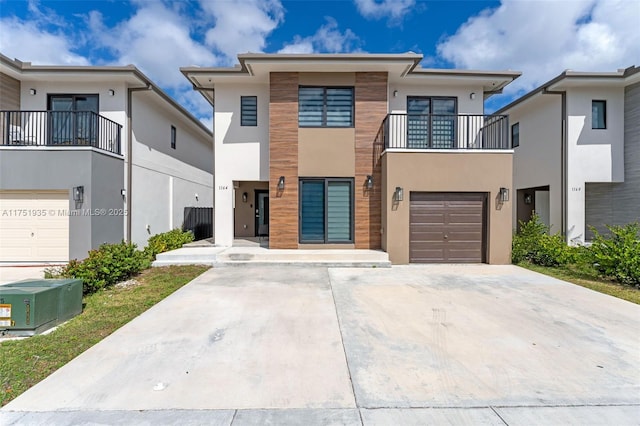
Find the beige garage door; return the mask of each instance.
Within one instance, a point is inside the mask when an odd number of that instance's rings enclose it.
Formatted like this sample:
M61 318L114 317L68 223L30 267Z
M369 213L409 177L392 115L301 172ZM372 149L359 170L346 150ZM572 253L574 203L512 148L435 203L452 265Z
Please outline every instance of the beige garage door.
M478 263L484 261L484 234L485 220L484 209L486 195L482 193L434 193L412 192L410 196L410 263Z
M0 261L23 262L45 262L68 261L69 257L69 217L65 213L69 208L69 192L37 191L0 191Z

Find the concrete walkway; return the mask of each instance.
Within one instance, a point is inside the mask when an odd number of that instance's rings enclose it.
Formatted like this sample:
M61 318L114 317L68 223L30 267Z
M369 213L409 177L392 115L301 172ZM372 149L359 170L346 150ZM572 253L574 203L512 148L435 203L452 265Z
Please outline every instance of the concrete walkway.
M207 241L199 241L165 253L158 254L152 266L160 266L194 264L206 264L218 267L237 266L301 266L348 267L391 267L388 254L379 250L329 249L291 249L269 249L266 243L256 240L247 240L236 240L232 247L218 247Z
M640 418L640 366L640 306L512 266L455 265L394 267L385 269L284 267L213 268L92 348L0 410L0 424L120 424L309 425L470 424L507 425L600 424L637 425Z

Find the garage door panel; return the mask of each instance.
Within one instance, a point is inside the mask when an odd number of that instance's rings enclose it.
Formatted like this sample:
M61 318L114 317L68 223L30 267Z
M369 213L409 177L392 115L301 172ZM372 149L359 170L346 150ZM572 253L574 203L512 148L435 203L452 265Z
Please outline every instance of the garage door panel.
M0 191L0 210L16 212L9 216L0 216L0 261L33 262L67 261L69 257L69 217L65 215L58 215L59 210L69 210L69 191Z
M482 238L482 232L466 231L456 231L454 232L449 232L447 236L448 241L452 243L455 242L463 242L472 244L473 243L480 243Z
M483 242L484 228L484 205L485 195L481 193L422 193L410 192L410 261L424 263L453 262L482 262L484 246Z

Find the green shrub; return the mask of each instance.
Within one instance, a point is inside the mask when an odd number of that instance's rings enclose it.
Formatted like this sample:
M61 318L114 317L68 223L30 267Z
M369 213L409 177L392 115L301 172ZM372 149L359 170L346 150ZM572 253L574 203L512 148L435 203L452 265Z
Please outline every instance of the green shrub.
M191 242L194 240L194 234L190 231L183 231L177 228L167 232L158 234L157 234L149 238L147 246L144 251L150 260L155 260L157 254L172 250L177 249L183 246L183 244Z
M593 226L591 229L594 234L594 240L589 249L590 258L594 266L600 274L607 277L611 277L622 283L639 286L640 284L640 237L639 232L640 226L637 222L623 226L607 226L612 235L603 237Z
M81 261L75 259L70 261L60 272L60 276L65 277L83 279L83 294L93 293L103 288L127 279L150 266L149 260L142 251L137 250L136 244L123 242L116 244L103 244L98 249L90 251L88 257Z
M574 262L577 260L581 253L580 248L567 246L563 236L559 234L549 235L549 230L540 220L538 215L534 214L528 222L520 222L520 231L514 235L512 245L512 262L517 263L525 261L544 266L556 266Z

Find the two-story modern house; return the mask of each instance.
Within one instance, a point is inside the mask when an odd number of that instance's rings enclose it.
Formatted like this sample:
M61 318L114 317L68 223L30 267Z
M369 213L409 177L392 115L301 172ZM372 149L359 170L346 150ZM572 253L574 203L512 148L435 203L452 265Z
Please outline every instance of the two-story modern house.
M514 152L514 186L517 191L513 222L528 220L534 210L553 232L561 232L569 243L582 243L592 238L590 225L602 232L607 232L605 225L621 225L640 220L640 67L632 67L614 72L585 72L567 71L501 109L497 114L509 114Z
M182 72L214 107L215 195L215 239L217 245L230 246L237 237L269 235L269 248L361 248L386 250L392 263L427 262L465 262L510 263L512 223L509 192L512 186L512 156L507 115L484 115L484 100L500 91L521 73L423 69L418 66L423 56L413 53L401 54L243 54L238 56L240 64L232 68L182 68Z
M143 247L150 236L182 225L185 206L213 207L213 151L211 131L156 86L134 66L36 66L0 55L0 262L63 262L73 258L85 258L88 251L104 243L128 239Z

